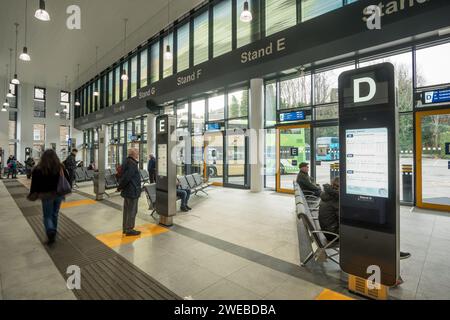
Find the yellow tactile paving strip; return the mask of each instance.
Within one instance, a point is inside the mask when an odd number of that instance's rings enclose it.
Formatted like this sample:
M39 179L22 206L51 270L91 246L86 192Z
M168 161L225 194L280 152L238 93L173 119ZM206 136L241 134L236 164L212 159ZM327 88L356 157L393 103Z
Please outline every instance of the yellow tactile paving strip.
M85 200L71 201L67 202L63 202L61 205L61 209L64 209L76 207L90 205L92 205L98 203L94 200L86 199Z
M351 298L342 294L336 292L328 289L324 289L315 299L316 300L355 300Z
M111 233L104 234L96 236L97 239L102 242L109 247L112 248L131 243L143 238L155 236L169 231L169 229L153 224L147 224L136 227L135 229L142 232L140 236L127 236L123 235L121 230Z

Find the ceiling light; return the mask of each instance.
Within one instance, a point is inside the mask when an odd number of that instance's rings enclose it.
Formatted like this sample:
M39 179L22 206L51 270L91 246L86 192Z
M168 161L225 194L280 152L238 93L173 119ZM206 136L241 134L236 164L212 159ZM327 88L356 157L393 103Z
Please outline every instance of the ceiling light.
M249 10L249 5L248 1L245 1L244 3L244 7L242 12L240 16L240 20L243 22L247 23L252 21L253 19L252 14Z
M79 101L78 100L75 102L75 106L77 106L77 107L81 105Z
M28 51L27 47L24 47L23 50L22 54L19 57L20 60L27 62L31 61L31 58L29 54L28 55Z
M58 117L60 116L60 114L58 110L55 112L55 116Z
M14 98L14 95L12 94L10 88L9 91L7 95L5 96L8 98Z
M45 10L45 0L40 0L39 3L39 9L37 9L35 13L35 17L39 20L44 21L50 21L50 17L49 13Z
M15 54L14 53L15 68L14 77L11 81L12 84L16 85L20 85L20 82L17 75L17 61L18 43L18 29L19 25L16 21L15 25L16 31Z
M99 95L99 93L96 89L93 93L93 96L98 97Z
M167 60L172 60L173 57L169 43L166 47L165 53L164 54L164 58Z
M18 80L17 74L15 74L13 80L12 78L11 83L15 85L19 85L20 83L19 78Z
M123 81L128 81L128 77L127 73L125 69L123 69L121 79Z
M123 52L125 58L126 51L127 35L127 24L128 20L126 17L124 20L124 45ZM125 68L123 68L121 78L122 81L128 81L128 77L127 72Z
M2 110L6 107L10 107L10 105L7 99L6 98L4 104L3 102L3 107L5 107L1 110L3 111L7 111L6 110Z

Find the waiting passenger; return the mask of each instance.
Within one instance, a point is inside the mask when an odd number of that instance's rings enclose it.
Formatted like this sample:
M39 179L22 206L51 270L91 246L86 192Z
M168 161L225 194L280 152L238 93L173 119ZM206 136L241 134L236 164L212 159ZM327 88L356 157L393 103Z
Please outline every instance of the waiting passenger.
M31 179L32 169L33 169L35 165L35 161L34 160L30 155L25 162L26 170L27 179Z
M333 232L331 233L339 234L339 178L335 178L331 185L327 184L323 185L324 189L320 196L321 200L319 208L319 223L322 231ZM328 241L333 241L335 238L335 236L328 234L324 234Z
M64 162L64 165L69 174L70 179L69 181L71 185L72 187L76 179L76 173L77 165L76 158L78 151L78 150L74 148L71 153Z
M176 193L178 198L179 197L181 200L181 211L186 212L187 212L192 209L188 206L188 202L190 198L191 192L191 190L189 189L182 189L180 182L177 179L177 188Z
M33 170L30 191L28 198L31 201L41 200L42 204L44 219L44 223L49 245L54 243L57 234L58 218L61 204L64 199L64 195L58 193L58 185L60 181L60 177L63 176L68 180L69 176L63 165L53 149L51 149L44 152L37 167Z
M135 226L135 221L138 210L138 204L141 193L141 177L138 165L138 150L134 148L128 150L128 156L121 168L121 172L118 190L124 199L123 212L123 233L127 236L137 236L141 234L141 231L134 230Z
M150 153L150 157L148 163L148 167L149 179L150 183L156 183L156 159L154 155Z
M89 164L88 170L90 170L95 171L96 169L96 167L94 161L91 161L90 166Z
M7 178L9 179L10 175L12 179L16 179L17 171L17 161L15 157L14 156L10 156L7 162L8 170Z
M313 183L312 183L311 179L309 175L309 164L304 162L302 162L299 167L300 168L300 172L298 173L297 180L296 180L302 190L303 191L307 191L312 192L315 196L319 197L321 192L320 186Z

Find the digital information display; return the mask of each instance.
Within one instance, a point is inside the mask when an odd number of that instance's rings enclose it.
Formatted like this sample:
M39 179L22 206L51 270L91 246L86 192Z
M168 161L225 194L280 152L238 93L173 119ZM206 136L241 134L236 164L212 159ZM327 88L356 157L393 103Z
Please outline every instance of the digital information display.
M375 128L373 129L358 129L346 130L346 182L347 180L346 190L347 194L375 197L388 198L388 132L387 128Z
M433 104L450 102L450 88L446 88L448 89L437 90L433 91L425 92L423 98L423 103L426 104Z
M158 160L157 158L158 164L158 175L161 176L166 177L167 175L167 150L167 144L159 144L158 147Z
M218 123L208 123L210 124L206 124L206 131L219 131L220 129L220 124Z
M296 111L292 112L282 113L279 114L280 122L298 121L307 119L306 118L305 113L304 111Z

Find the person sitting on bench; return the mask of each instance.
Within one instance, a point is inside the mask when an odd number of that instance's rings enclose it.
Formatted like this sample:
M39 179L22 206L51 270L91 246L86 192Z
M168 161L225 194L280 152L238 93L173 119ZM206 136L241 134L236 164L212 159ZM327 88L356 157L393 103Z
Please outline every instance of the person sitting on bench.
M312 192L315 196L319 197L321 192L321 189L319 185L313 184L309 175L309 164L304 162L302 162L299 167L300 168L300 172L298 173L297 180L296 180L302 190L303 191L307 191Z
M176 191L177 197L181 199L181 211L186 212L187 212L192 209L188 206L188 202L191 194L191 190L187 189L182 189L182 188L178 180L177 181L177 189Z

